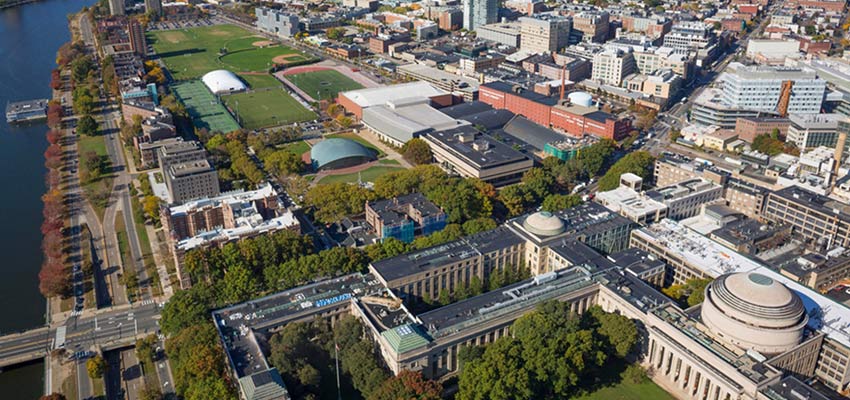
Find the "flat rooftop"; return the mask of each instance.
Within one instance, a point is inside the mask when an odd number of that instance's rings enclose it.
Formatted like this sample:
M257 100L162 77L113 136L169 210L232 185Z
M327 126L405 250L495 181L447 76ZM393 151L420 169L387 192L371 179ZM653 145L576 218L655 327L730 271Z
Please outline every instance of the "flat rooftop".
M771 196L777 196L787 200L790 202L799 204L826 215L834 215L846 222L850 222L850 205L837 201L825 196L809 191L798 186L794 185L772 192Z
M457 128L427 133L426 137L441 144L442 147L478 170L484 170L510 164L527 161L528 157L488 135L480 133L470 125L466 125ZM472 141L465 141L465 136L473 136Z
M180 177L209 172L215 170L207 159L191 161L172 165L169 168L169 173L174 177Z
M493 230L478 233L455 241L375 262L371 264L372 268L387 282L441 267L448 263L485 254L500 249L522 243L522 239L503 225Z
M804 286L756 261L727 248L716 242L691 230L672 220L666 219L649 227L636 230L631 234L641 236L663 249L686 260L687 264L702 271L714 279L723 274L741 272L757 272L782 283L801 297L809 315L809 328L823 332L832 339L850 348L850 308L832 300L814 290Z
M384 104L389 101L414 97L421 97L428 98L444 94L447 92L436 88L429 83L421 81L415 82L407 83L389 86L354 90L340 93L340 95L346 97L359 106L365 108L380 104Z

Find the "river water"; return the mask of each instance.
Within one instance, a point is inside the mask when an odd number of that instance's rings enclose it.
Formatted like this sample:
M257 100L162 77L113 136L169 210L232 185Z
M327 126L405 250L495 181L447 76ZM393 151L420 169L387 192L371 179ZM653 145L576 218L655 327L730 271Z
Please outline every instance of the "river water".
M47 145L44 135L47 129L43 124L27 126L8 126L3 116L0 120L0 333L22 330L45 324L45 301L38 290L38 273L42 259L40 247L41 197L45 190L44 180L43 153ZM49 83L51 70L55 67L55 54L59 46L70 39L67 23L67 15L93 3L95 0L46 0L0 11L0 109L4 110L8 101L50 97ZM0 372L0 399L34 399L41 395L43 387L43 363L37 363Z

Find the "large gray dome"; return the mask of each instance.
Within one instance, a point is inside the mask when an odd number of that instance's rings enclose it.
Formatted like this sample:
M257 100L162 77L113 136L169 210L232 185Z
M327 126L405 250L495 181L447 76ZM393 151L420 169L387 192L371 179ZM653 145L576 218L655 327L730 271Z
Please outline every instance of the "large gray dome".
M563 233L565 229L564 222L557 216L549 212L543 211L528 215L523 222L523 228L534 234L542 236L554 236Z
M799 296L779 282L763 274L750 272L722 275L706 287L705 300L702 306L701 314L703 321L717 336L738 346L766 353L781 353L798 344L802 337L803 329L808 320L805 308Z

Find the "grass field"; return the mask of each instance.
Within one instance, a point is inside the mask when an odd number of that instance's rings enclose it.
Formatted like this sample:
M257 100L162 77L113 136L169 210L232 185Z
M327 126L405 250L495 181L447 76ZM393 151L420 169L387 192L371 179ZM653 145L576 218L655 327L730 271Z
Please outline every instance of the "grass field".
M318 116L312 111L307 109L282 89L269 88L263 90L240 93L221 97L229 109L237 112L243 126L247 129L253 129L288 124L314 119Z
M349 139L355 141L372 150L376 152L378 158L384 157L386 155L383 151L373 144L357 135L352 133L342 133L340 134L329 135L325 138L342 138Z
M319 182L319 184L327 184L339 182L352 183L357 182L359 178L364 182L374 182L379 177L388 173L400 170L401 168L396 167L374 166L358 173L354 173L342 175L332 175L322 178Z
M299 141L290 143L278 146L278 148L286 149L291 152L300 156L301 155L309 151L310 151L310 147L305 141L301 140Z
M286 78L316 100L323 100L335 98L339 92L364 88L363 86L339 72L334 70L322 70L297 74L287 75Z
M638 384L627 382L624 380L615 385L602 388L584 396L576 398L575 400L642 400L646 399L661 400L674 400L675 398L670 395L654 383L650 381Z
M201 128L205 128L212 132L218 132L227 133L241 128L225 108L207 88L200 80L194 80L172 85L171 88L177 97L186 107L196 127Z
M245 81L251 89L255 90L264 88L275 87L279 87L283 85L279 80L273 76L267 74L263 75L254 75L240 74L239 77Z
M210 71L218 69L228 69L234 72L259 71L267 71L275 56L288 55L287 61L304 61L311 57L286 46L277 45L261 48L253 44L266 39L255 36L245 29L232 25L217 25L187 29L149 32L147 42L152 44L156 52L164 61L174 79L179 81L197 78ZM219 56L220 49L226 49L226 54Z

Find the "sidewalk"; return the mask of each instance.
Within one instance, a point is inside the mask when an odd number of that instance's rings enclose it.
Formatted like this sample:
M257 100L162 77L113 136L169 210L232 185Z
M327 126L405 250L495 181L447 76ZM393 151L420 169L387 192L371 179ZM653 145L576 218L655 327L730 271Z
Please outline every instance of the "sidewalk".
M159 240L156 234L156 230L152 225L145 224L145 228L149 239L152 253L160 280L160 284L163 293L162 296L165 299L169 299L174 293L174 289L171 284L171 282L163 256L160 252Z

